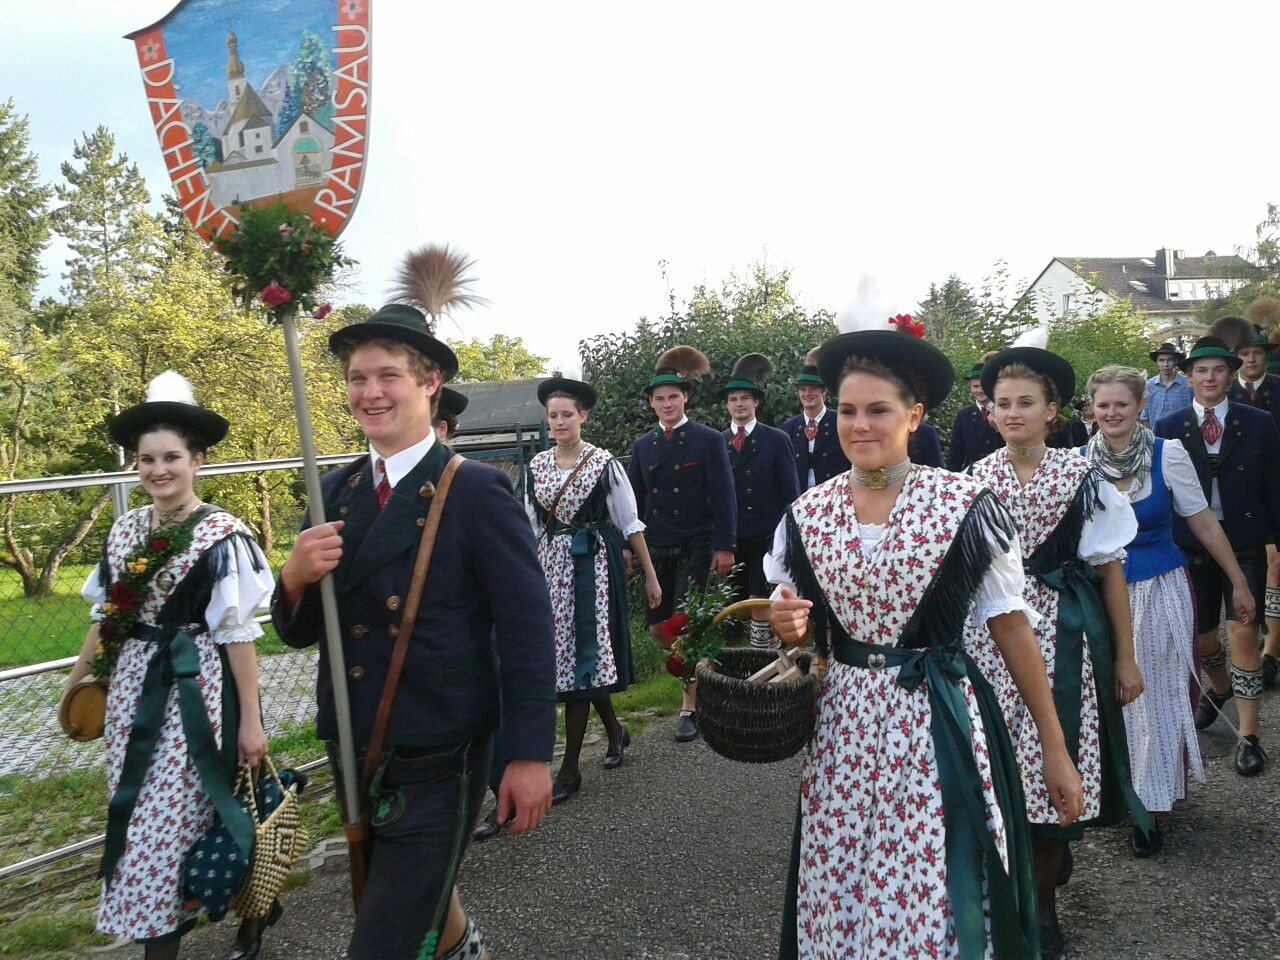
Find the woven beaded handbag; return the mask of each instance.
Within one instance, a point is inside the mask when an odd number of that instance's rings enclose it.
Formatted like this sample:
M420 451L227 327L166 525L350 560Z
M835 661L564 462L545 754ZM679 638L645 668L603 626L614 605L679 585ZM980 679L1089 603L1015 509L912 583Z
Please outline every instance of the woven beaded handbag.
M265 757L262 766L265 771L253 789L247 789L251 773L247 767L241 769L239 791L255 824L255 841L252 857L231 905L241 919L255 919L266 915L281 891L294 864L307 847L308 837L299 820L299 794L306 781L290 769L279 775L270 757Z

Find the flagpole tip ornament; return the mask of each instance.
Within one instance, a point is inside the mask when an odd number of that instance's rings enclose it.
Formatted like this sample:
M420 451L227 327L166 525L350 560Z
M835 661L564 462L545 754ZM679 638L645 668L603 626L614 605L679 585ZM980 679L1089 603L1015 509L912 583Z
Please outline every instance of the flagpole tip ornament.
M197 404L192 386L186 378L174 370L166 370L151 380L147 387L144 401L125 410L107 421L108 432L112 440L126 450L136 451L138 438L149 428L159 424L169 424L183 428L193 433L207 446L212 446L225 438L229 428L229 422L219 415Z

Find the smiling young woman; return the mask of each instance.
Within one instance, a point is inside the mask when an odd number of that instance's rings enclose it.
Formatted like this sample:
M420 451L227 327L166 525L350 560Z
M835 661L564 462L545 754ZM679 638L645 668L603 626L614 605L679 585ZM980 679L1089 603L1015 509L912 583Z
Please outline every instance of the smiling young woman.
M968 616L1001 650L1044 738L1043 790L1053 797L1065 825L1080 813L1080 783L1065 748L1023 593L1023 575L1015 523L996 498L967 476L910 463L906 448L926 409L948 394L954 375L942 352L903 330L913 326L897 317L901 328L848 333L824 344L817 359L823 380L838 400L838 429L851 469L799 495L776 532L765 572L776 585L772 620L776 634L790 645L806 639L809 607L822 602L830 613L831 646L818 637L819 651L832 659L820 695L815 733L802 773L800 809L780 956L816 960L933 954L940 944L951 944L952 956L989 956L997 942L1003 959L1034 960L1040 956L1018 767L994 697L961 645ZM861 890L873 879L878 887L876 909L864 905Z

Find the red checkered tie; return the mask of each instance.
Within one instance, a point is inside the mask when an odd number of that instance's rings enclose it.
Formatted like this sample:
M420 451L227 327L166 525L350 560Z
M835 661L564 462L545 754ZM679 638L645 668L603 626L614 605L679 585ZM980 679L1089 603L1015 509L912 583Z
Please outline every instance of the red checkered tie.
M672 438L673 432L672 428L668 427L664 427L664 437L666 441L670 441Z
M375 471L380 479L375 489L378 505L380 510L384 508L392 493L392 488L389 482L386 472L384 459L378 458L375 462Z
M991 425L991 411L985 404L979 407L984 422L989 426Z
M1202 436L1206 446L1214 446L1220 439L1224 430L1213 408L1206 408L1201 428Z
M737 431L731 439L730 444L735 452L740 452L744 444L746 436L745 428L741 426L737 426Z
M1246 384L1246 390L1249 402L1252 404L1256 401L1256 390L1255 385L1252 381Z
M812 441L815 439L818 431L818 427L816 418L809 418L804 432L807 440Z

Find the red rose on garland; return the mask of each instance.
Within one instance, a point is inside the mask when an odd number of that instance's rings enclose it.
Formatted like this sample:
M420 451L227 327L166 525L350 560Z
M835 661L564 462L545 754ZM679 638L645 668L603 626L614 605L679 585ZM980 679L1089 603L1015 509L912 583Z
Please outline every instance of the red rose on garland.
M160 537L154 537L149 540L148 547L152 552L158 553L162 553L168 550L171 544L168 539Z
M263 288L259 295L261 300L267 305L274 308L281 306L292 299L292 294L285 288L275 283L272 283Z
M118 631L118 626L115 621L109 619L99 622L99 639L105 641L109 641L115 638Z
M109 596L109 601L121 610L129 610L139 602L139 596L134 587L123 581L118 581L111 585Z

